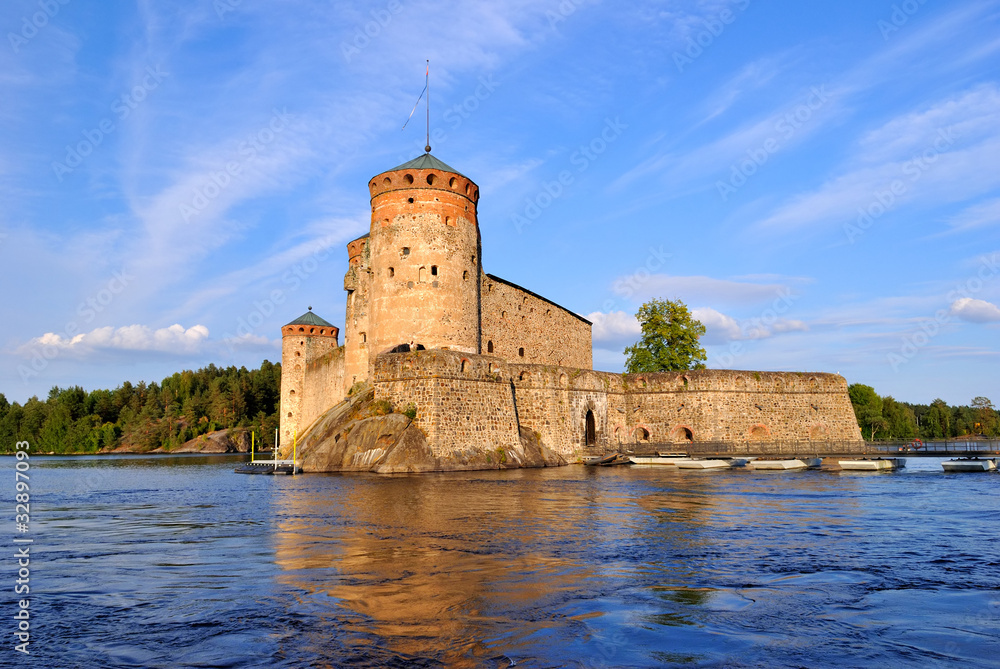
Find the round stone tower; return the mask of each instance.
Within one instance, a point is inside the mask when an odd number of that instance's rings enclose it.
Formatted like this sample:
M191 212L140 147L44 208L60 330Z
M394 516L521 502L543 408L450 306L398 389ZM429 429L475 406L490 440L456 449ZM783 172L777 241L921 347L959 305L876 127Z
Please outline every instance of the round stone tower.
M371 358L401 344L479 353L480 331L480 238L477 216L478 186L468 178L427 153L414 160L382 173L370 180L372 215L369 241L371 280L371 305L368 350Z

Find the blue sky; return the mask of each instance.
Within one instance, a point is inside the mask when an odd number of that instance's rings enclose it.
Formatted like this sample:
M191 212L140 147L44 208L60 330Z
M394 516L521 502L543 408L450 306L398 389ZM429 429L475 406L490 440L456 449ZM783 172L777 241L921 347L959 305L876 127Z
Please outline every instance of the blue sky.
M253 366L280 359L280 327L312 306L320 316L343 325L346 242L368 231L367 179L423 152L423 107L405 131L399 130L423 85L425 58L430 60L432 153L479 183L484 268L594 320L594 368L620 371L623 348L637 338L636 309L650 297L681 298L705 324L709 367L836 372L905 401L967 403L977 394L1000 399L1000 2L850 1L827 3L691 0L620 4L577 0L490 3L207 0L167 2L6 1L0 13L0 274L4 288L0 311L0 390L13 402L58 386L113 387L208 364Z

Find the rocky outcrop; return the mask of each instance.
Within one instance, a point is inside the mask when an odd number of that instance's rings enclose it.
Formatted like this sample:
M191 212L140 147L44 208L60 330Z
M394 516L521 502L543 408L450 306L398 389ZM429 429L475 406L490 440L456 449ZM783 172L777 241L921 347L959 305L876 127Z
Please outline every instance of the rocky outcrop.
M168 451L164 449L157 449L151 452L188 453L236 453L249 452L251 439L249 433L243 429L236 429L232 430L220 430L204 434L194 438Z
M491 449L471 444L449 450L448 455L441 457L435 455L424 433L404 414L391 412L391 408L383 401L374 401L374 391L370 388L329 410L309 427L298 444L298 458L304 472L367 471L381 473L403 473L557 466L567 464L564 459L540 443L537 434L521 429L519 446L505 449Z

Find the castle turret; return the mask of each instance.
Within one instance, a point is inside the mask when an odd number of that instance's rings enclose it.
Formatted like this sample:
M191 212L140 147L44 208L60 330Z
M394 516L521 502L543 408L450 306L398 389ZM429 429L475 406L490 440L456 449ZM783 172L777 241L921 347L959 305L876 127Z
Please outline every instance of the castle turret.
M282 366L280 400L281 411L279 430L281 450L290 452L293 438L314 420L322 408L323 403L333 404L340 400L338 383L334 397L323 397L322 388L306 387L306 369L309 364L338 348L338 328L313 313L310 306L309 311L298 318L282 327Z
M427 153L414 160L382 173L370 180L372 215L368 246L371 275L370 322L367 343L370 362L377 355L402 344L480 353L480 239L476 207L479 194L478 186L468 178Z
M369 233L365 235L348 243L347 247L349 260L348 269L344 278L344 288L347 293L345 321L345 354L344 393L347 394L356 382L362 382L370 378L368 345L371 279Z

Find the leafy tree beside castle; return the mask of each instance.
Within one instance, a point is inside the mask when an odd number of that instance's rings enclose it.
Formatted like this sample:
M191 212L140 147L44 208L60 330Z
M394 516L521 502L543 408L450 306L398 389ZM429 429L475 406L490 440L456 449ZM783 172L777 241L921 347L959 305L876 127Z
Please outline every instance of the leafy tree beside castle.
M874 440L880 432L887 432L888 423L883 417L883 400L871 386L860 384L851 384L848 389L849 395L863 438L869 440Z
M636 316L641 326L642 336L637 343L626 348L626 373L677 371L705 368L706 350L699 345L699 338L707 332L705 326L692 316L686 305L680 300L653 300L642 305Z

